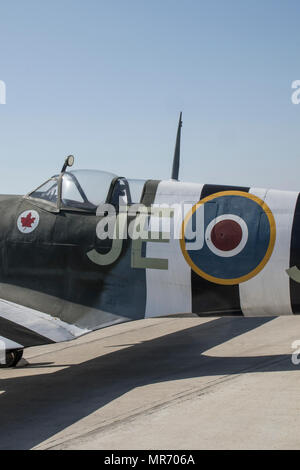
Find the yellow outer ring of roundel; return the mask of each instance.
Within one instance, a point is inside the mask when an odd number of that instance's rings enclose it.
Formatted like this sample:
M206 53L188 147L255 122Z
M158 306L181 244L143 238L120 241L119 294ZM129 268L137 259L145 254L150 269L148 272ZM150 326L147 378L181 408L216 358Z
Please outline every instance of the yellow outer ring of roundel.
M215 193L201 200L193 206L184 219L181 229L180 246L185 259L192 269L195 272L202 277L211 282L224 285L232 285L244 282L257 275L267 263L271 256L274 247L276 236L276 225L274 217L270 209L264 201L254 195L240 191L224 191ZM245 197L254 201L262 207L268 218L270 226L270 239L267 251L264 257L257 267L249 273L238 278L228 279L217 278L206 273L196 266L191 259L185 247L185 228L190 218L199 207L200 206L213 199L223 196L230 196L235 195Z

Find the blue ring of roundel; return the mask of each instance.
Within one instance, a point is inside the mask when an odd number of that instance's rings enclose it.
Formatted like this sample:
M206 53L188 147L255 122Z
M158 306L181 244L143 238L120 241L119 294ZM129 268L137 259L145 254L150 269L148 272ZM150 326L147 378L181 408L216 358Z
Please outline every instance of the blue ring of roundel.
M262 206L253 200L246 197L235 195L223 195L210 200L204 204L204 234L209 223L215 218L224 214L232 214L241 217L245 222L248 228L248 239L246 245L240 253L230 257L225 257L219 256L210 250L205 241L203 247L198 250L186 250L193 264L206 274L219 280L227 280L241 278L253 271L262 261L269 247L271 230L269 220ZM200 205L190 218L186 225L187 229L190 223L194 229L201 230L201 226L196 228L196 214L197 210L202 210ZM185 243L192 241L185 239Z

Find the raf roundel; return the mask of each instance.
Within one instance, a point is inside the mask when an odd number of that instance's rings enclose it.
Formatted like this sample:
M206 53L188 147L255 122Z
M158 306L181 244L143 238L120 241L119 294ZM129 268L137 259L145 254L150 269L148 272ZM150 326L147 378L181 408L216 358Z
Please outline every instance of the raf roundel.
M39 215L37 211L33 210L27 210L20 214L17 220L17 226L20 232L24 234L28 234L32 232L38 227L39 223Z
M210 222L205 233L205 238L207 245L212 252L221 257L231 257L236 255L244 249L248 239L248 228L244 220L239 216L232 214L224 214L224 215L217 217Z
M273 250L276 236L276 229L274 217L268 206L259 198L251 194L240 191L225 191L210 195L197 203L186 216L182 225L181 248L186 261L197 274L211 282L227 285L239 284L257 275L263 268L269 260ZM188 240L187 234L195 233L195 240L201 239L200 231L202 235L202 242L199 247L199 241L194 243Z

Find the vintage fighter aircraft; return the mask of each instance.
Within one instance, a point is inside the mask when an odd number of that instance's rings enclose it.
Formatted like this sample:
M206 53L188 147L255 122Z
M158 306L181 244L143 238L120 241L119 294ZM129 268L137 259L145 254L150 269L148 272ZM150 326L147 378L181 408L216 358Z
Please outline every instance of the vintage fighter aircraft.
M1 222L0 307L0 344L6 349L6 367L14 366L21 358L24 347L69 340L94 330L122 322L150 317L190 313L207 316L232 315L258 316L300 314L300 238L300 200L298 192L260 189L260 188L178 182L180 148L181 118L180 114L171 180L136 180L97 170L67 170L75 162L72 156L67 158L61 172L24 196L0 196ZM115 226L123 213L124 204L129 208L136 204L147 208L168 205L173 207L168 216L162 214L161 221L172 219L168 236L163 239L163 227L158 239L121 237L101 239L97 228L108 212L99 210L103 203L112 205L116 211ZM141 216L138 210L125 219L125 230ZM158 217L155 210L145 216L148 230ZM174 231L181 226L181 237L175 238ZM185 234L197 230L194 241ZM199 217L202 236L196 237Z

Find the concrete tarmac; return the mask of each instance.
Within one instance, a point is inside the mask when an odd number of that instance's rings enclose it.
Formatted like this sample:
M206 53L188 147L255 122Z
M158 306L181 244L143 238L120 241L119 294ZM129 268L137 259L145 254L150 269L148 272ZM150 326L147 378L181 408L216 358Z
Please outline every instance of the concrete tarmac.
M24 355L25 360L17 369L0 369L0 449L300 449L300 365L293 365L291 358L293 341L300 340L300 316L272 318L170 318L148 319L115 326L89 334L71 342L26 349Z

